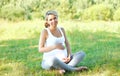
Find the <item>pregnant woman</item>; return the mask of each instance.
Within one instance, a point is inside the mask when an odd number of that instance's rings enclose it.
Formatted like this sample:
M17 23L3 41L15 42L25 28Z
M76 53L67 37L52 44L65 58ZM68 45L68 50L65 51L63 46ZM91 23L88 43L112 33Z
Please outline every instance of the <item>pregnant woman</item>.
M66 36L64 28L56 26L58 25L58 15L56 11L51 10L47 12L46 11L45 18L46 22L45 23L45 29L43 29L40 36L39 45L39 52L43 53L43 59L41 65L43 69L49 70L54 69L59 70L59 73L62 74L66 72L67 71L78 71L87 70L87 67L84 66L78 67L75 66L80 63L84 57L85 55L86 54L82 51L76 53L72 55L71 52L70 46Z

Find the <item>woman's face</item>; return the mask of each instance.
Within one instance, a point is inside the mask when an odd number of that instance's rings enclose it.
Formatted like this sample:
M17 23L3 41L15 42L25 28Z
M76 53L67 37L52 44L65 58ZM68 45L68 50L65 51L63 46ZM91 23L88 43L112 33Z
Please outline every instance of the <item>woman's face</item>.
M58 23L58 19L57 16L53 15L49 15L48 14L47 21L51 28L52 25L52 27L56 27Z

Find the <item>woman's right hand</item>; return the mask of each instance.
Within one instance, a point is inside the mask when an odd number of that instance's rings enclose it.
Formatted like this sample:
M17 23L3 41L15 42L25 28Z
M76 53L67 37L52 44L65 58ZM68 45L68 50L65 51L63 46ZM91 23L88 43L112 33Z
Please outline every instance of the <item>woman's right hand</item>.
M61 43L59 43L55 45L56 47L56 49L64 50L65 48L65 46Z

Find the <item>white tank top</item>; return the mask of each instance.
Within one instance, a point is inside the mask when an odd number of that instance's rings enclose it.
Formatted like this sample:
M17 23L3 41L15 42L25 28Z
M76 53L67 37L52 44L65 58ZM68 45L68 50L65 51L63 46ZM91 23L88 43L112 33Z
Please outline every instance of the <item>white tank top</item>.
M65 40L64 35L60 27L58 27L58 29L62 35L61 37L57 37L53 36L49 29L47 27L46 29L48 33L48 37L46 41L45 46L49 46L54 45L58 43L62 43L65 47ZM55 49L49 52L45 52L43 55L43 60L46 60L52 57L56 57L61 60L62 60L62 59L67 57L67 50L66 49L62 50L58 49Z

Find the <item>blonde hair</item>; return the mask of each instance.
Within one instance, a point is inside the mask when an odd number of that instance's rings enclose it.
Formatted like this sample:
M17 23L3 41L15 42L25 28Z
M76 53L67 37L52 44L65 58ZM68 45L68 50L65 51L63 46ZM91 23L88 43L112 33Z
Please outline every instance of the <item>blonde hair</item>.
M48 15L55 15L58 19L58 15L56 11L54 10L50 10L46 12L45 17L46 23L45 21L45 25L46 29L49 25L50 26L47 22L48 18L47 20Z

